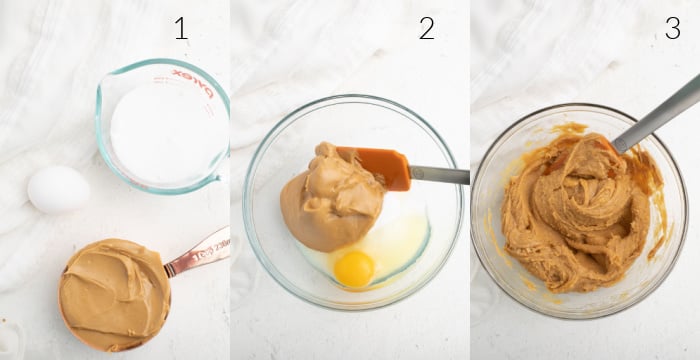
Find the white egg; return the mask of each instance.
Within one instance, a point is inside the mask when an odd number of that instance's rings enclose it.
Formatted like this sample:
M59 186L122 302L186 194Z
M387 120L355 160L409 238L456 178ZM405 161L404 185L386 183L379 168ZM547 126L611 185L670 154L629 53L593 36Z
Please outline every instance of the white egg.
M84 206L90 196L90 187L88 183L81 174L72 168L64 166L50 166L40 170L31 177L29 181L27 190L28 196L32 204L39 210L48 214L60 214L79 209Z
M430 236L430 228L425 208L411 199L404 193L387 193L384 200L382 212L373 227L363 239L351 245L326 253L311 249L298 242L298 246L304 256L314 267L336 282L342 284L336 277L334 273L335 264L347 254L351 252L358 251L366 255L373 264L374 272L366 288L379 286L401 273L415 263L423 252Z

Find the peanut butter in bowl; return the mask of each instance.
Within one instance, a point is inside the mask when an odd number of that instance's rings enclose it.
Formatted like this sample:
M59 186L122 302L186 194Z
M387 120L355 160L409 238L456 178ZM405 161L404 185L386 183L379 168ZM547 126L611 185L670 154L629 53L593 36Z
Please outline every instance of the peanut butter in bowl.
M153 338L161 329L169 312L171 297L169 282L159 254L131 241L116 239L105 239L88 245L73 255L67 264L59 283L59 308L66 326L79 340L93 348L107 352L118 352L139 346Z
M370 291L390 284L418 260L427 245L430 232L430 225L423 205L411 199L408 193L387 192L381 175L374 174L365 169L355 152L339 152L336 146L327 142L323 142L314 148L316 156L310 161L307 169L290 180L280 192L280 208L285 223L291 234L298 240L297 247L310 264L343 290L354 292Z
M386 190L373 174L363 169L358 159L350 156L343 158L334 145L324 142L315 147L316 156L309 163L309 169L294 177L283 189L280 196L280 204L284 220L292 234L306 246L317 251L330 252L359 241L366 235L375 223L382 209L383 198Z

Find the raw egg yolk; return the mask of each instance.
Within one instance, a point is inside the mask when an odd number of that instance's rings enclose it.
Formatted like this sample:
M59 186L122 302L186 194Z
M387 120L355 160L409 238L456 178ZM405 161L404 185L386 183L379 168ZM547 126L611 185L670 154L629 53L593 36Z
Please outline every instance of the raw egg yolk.
M336 279L342 284L349 287L353 287L357 288L366 286L370 283L374 274L374 262L368 255L360 251L350 251L338 260L334 266L334 274Z

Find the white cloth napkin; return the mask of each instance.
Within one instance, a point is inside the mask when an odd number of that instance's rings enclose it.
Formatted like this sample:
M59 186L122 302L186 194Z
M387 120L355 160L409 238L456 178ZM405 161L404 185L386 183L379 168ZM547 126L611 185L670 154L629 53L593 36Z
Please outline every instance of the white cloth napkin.
M481 1L471 2L471 168L475 169L490 143L509 125L524 115L541 108L558 103L572 101L585 85L589 83L612 62L625 51L637 32L646 0L588 1L508 0Z
M381 46L403 12L403 3L398 0L373 1L369 0L328 1L320 0L264 0L256 1L232 2L232 23L231 109L233 125L231 136L232 156L232 200L240 199L245 172L252 152L267 131L285 115L303 104L329 95Z
M96 86L103 75L112 70L138 60L148 52L161 32L160 24L150 21L165 4L161 1L134 0L114 1L94 1L28 0L28 1L0 1L0 30L3 34L0 49L0 292L9 290L24 282L39 265L43 253L51 248L52 239L42 236L44 227L61 218L41 215L28 201L26 187L29 177L40 168L50 165L65 165L80 169L87 165L96 152L93 121L94 115Z

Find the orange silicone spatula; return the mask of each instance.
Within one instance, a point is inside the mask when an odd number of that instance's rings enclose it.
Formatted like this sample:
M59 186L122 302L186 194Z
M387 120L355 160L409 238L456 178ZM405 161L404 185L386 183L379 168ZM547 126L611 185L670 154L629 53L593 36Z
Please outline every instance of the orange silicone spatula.
M356 151L363 168L372 173L379 174L383 176L386 189L390 191L406 191L410 189L411 179L469 185L470 175L469 170L463 170L409 165L408 161L404 155L391 149L360 148L339 146L336 150L341 154Z

